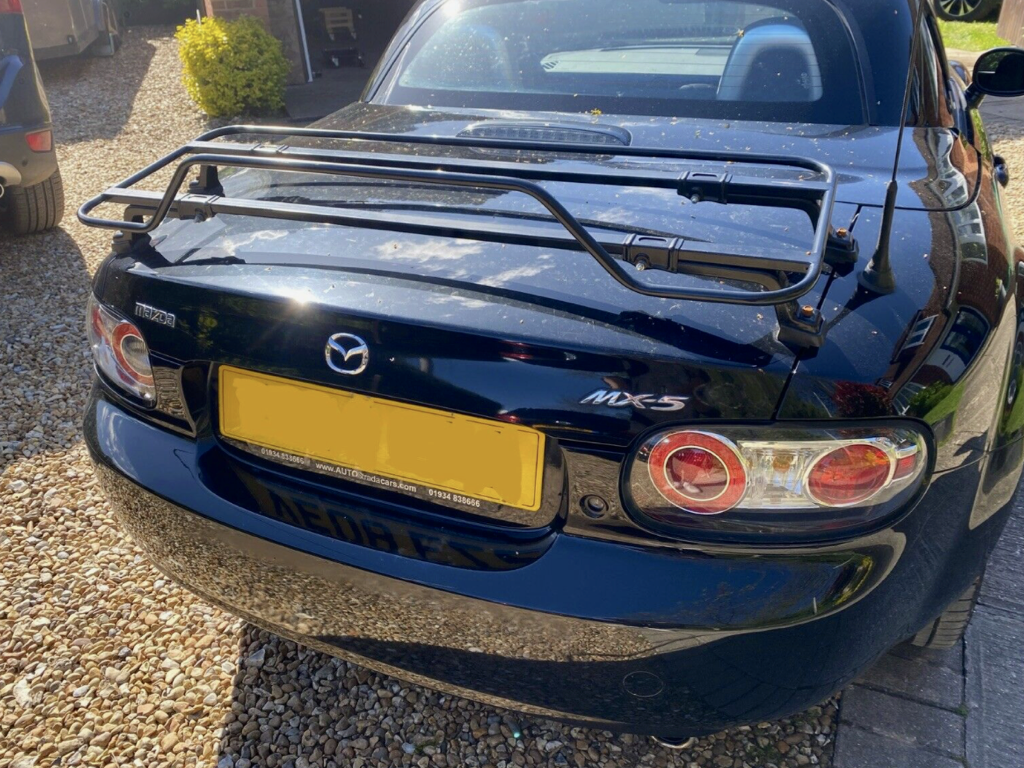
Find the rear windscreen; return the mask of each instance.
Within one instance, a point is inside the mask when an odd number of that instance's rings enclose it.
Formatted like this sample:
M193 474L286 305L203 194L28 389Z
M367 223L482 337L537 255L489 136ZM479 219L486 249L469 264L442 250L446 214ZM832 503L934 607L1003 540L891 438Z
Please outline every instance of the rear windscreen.
M440 107L538 110L840 124L866 123L857 59L843 20L825 0L776 0L771 4L698 0L451 0L429 16L414 34L384 84L385 103Z

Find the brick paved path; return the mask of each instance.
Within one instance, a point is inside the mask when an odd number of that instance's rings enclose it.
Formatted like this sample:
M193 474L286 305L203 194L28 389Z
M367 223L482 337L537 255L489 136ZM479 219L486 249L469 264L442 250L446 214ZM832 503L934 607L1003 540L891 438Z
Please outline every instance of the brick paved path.
M943 652L919 650L902 645L882 659L872 670L843 694L833 768L965 768L1021 768L1024 764L1024 508L1018 506L989 565L982 593L964 642L952 650Z

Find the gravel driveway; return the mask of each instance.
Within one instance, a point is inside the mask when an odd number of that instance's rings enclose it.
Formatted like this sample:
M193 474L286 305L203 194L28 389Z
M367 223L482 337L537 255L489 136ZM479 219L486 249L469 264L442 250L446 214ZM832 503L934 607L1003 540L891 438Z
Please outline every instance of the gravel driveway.
M829 764L835 707L832 703L785 721L738 729L701 740L694 749L677 753L655 747L649 740L525 718L380 676L249 627L163 579L117 529L94 480L78 430L91 368L82 325L90 276L108 251L109 235L79 226L72 212L83 200L201 132L208 125L185 96L171 30L138 28L114 59L81 59L47 66L43 74L54 115L68 203L62 230L20 240L0 239L0 756L0 766L235 766L496 766L788 766ZM1024 168L1024 139L999 146L1015 168Z

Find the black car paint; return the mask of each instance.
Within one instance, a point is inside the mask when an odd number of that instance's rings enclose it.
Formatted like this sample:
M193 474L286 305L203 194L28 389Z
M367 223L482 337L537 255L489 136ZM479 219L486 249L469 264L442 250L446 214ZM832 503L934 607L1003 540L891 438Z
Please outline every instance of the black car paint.
M0 13L0 163L11 163L20 173L19 185L28 186L40 183L51 176L57 169L56 151L35 152L30 149L25 139L26 133L51 128L51 116L40 75L36 66L24 18L20 13ZM0 183L4 182L3 174L0 170Z
M526 246L474 245L238 219L166 223L149 246L112 255L96 275L98 298L130 316L136 301L176 314L176 327L138 321L152 350L159 391L176 394L150 411L97 382L86 419L87 442L121 521L159 567L210 599L290 637L402 677L537 714L662 735L697 734L786 714L815 704L934 617L976 579L1005 522L1022 468L1024 336L1020 310L1020 254L1004 221L990 147L975 112L954 104L951 127L916 128L905 135L892 253L898 291L880 296L859 288L857 278L874 246L898 131L888 127L760 126L594 117L630 129L636 146L686 146L807 154L842 171L834 226L851 228L861 254L852 270L832 270L807 299L826 315L827 335L822 349L795 353L775 339L776 316L759 308L665 302L628 294L581 253L563 252L552 265ZM824 420L912 419L927 431L936 463L923 498L881 529L811 545L765 540L761 546L685 541L639 527L620 501L622 462L643 435L662 425ZM546 465L545 503L537 516L498 507L484 515L291 469L240 452L216 436L216 366L230 364L334 386L340 384L323 362L324 339L340 330L361 334L374 349L375 364L347 388L536 427L556 446ZM344 129L453 134L488 115L359 104L323 123ZM687 396L682 413L594 408L579 402L597 388ZM701 236L714 237L732 213L717 209L685 220ZM868 39L870 61L897 55L901 29ZM596 218L618 201L602 188L572 202ZM458 204L504 214L518 207L504 198L461 199ZM761 237L769 223L736 214L742 237ZM863 20L901 3L852 4L849 11ZM394 206L395 194L362 187L353 196ZM603 498L607 511L594 516L584 499ZM423 258L391 260L412 244ZM302 195L340 195L338 188L309 188ZM282 192L255 184L256 195Z

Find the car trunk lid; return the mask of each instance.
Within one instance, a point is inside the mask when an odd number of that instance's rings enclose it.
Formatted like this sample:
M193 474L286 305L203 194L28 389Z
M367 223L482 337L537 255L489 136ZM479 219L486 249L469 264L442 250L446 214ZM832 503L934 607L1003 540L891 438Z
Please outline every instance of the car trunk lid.
M176 324L146 323L142 329L154 353L178 362L208 366L212 426L224 442L275 462L308 470L311 457L293 443L278 446L226 427L220 390L230 369L337 392L347 402L399 403L429 410L451 420L477 420L531 430L545 438L536 444L537 460L543 463L540 518L557 514L565 477L558 448L572 445L622 456L639 435L655 426L679 422L766 421L773 417L797 357L779 338L774 308L659 298L641 294L614 280L593 256L578 249L551 246L545 233L560 228L531 198L508 191L332 177L254 166L220 178L227 196L240 199L363 211L377 215L373 228L223 214L167 223L118 262L117 279L103 289L123 311L138 315L136 307L175 315ZM803 257L815 232L807 214L796 209L694 200L671 189L576 183L570 178L542 184L595 238L677 236L698 244ZM693 161L566 157L560 153L458 146L447 154L616 172L650 167L672 178L693 171ZM484 220L499 236L477 241L398 226L399 213L466 223L465 230ZM465 495L494 505L493 516L521 520L524 510L538 520L532 501L471 491L464 477ZM332 364L332 340L363 346L361 370L341 372ZM657 288L682 281L729 290L723 278L646 272L644 283ZM833 211L833 228L851 227L857 207L840 203ZM415 489L388 489L423 497L450 487L433 479ZM499 241L502 226L521 227L524 221L539 234ZM759 171L784 175L783 184L801 185L804 173L784 166ZM255 412L288 411L290 390L281 389L280 409L265 401ZM380 478L395 480L386 470L369 477L344 476L346 481L382 485Z
M572 251L546 252L529 246L485 244L431 237L285 225L251 231L245 218L218 217L202 224L172 222L150 257L121 258L102 294L129 315L140 305L175 315L174 326L137 319L153 353L176 364L204 366L209 372L208 404L214 431L225 444L271 462L332 476L336 481L411 496L458 511L533 527L555 518L563 502L565 474L560 448L571 446L623 456L638 435L658 425L683 422L769 421L783 393L796 356L776 339L773 309L678 302L640 296L616 283L586 254ZM336 392L430 410L450 419L467 419L534 431L544 437L536 447L543 483L536 504L490 495L456 484L412 482L413 488L391 486L392 474L359 466L359 476L312 467L301 446L233 439L222 423L221 371L229 367ZM341 334L366 344L367 363L357 375L345 375L331 366L331 340ZM203 245L193 243L207 225L220 231ZM370 254L401 254L404 258L365 260ZM324 427L342 431L344 426L325 418Z

